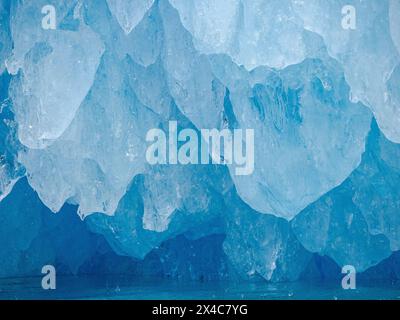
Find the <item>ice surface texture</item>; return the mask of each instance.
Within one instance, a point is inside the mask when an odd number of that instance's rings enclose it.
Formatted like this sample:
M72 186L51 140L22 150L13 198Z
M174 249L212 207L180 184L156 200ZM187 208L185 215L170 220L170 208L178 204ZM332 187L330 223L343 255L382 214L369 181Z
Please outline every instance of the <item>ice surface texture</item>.
M326 256L339 266L351 263L361 272L376 265L400 249L400 52L400 7L397 1L184 0L91 0L54 1L57 22L55 30L42 28L42 7L48 4L46 0L28 1L0 0L0 104L1 108L0 209L2 222L1 276L31 274L43 260L57 262L68 272L105 272L119 261L116 271L181 276L190 278L233 275L246 278L259 277L272 281L295 280L311 269L316 256ZM177 121L180 129L255 129L255 169L250 176L237 176L232 166L210 165L150 165L146 160L146 133L153 128L167 129L169 120ZM353 5L356 9L356 30L344 29L341 23L343 5ZM97 262L102 255L107 255L107 264ZM24 234L18 241L13 236L17 231ZM83 221L70 217L75 210ZM57 218L47 217L50 211L57 213Z

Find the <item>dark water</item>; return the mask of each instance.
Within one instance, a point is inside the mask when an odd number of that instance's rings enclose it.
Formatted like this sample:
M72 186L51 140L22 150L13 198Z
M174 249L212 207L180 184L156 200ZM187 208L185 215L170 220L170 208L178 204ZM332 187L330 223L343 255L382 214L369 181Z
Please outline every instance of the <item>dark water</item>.
M0 279L0 299L136 299L140 300L147 299L256 299L321 299L325 300L340 299L393 299L400 300L400 284L375 284L359 286L353 290L343 290L339 284L331 284L283 283L271 284L263 282L256 283L198 282L182 282L170 280L135 280L123 277L91 277L57 277L56 290L43 290L41 286L41 278L26 278Z

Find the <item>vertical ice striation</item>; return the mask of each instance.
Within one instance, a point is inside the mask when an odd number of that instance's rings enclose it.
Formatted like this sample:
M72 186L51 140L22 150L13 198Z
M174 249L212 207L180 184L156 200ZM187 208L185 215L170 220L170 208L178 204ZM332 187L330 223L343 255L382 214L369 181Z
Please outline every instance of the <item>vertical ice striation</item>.
M304 30L312 31L322 37L331 56L342 63L346 78L351 88L351 99L355 102L360 101L373 111L382 130L393 141L400 142L399 119L400 107L389 99L392 93L387 89L386 83L394 67L400 63L398 22L400 9L396 1L384 0L362 1L358 0L346 1L331 1L327 3L323 0L301 1L262 0L252 1L216 1L202 0L198 1L170 0L178 10L183 24L192 34L196 48L202 53L224 53L232 57L233 61L250 69L262 65L278 68L283 68L289 65L299 63L308 56L307 40L304 36ZM344 29L342 25L342 10L347 4L355 7L356 30Z
M398 50L399 42L399 35L395 25L399 15L398 5L393 1L372 0L368 1L355 0L349 1L331 1L315 0L311 1L295 1L295 10L304 21L305 28L322 36L326 45L329 54L342 64L346 79L351 89L351 101L359 101L371 108L381 129L390 140L400 143L400 105L395 103L391 99L392 92L387 88L387 82L396 66L400 63L400 54ZM332 12L340 13L345 5L352 5L355 9L356 24L355 29L343 29L341 21L343 15L332 14Z
M233 64L227 59L220 56L212 58L215 73L230 90L230 97L238 128L255 128L255 170L251 176L232 176L239 194L253 209L265 213L270 213L290 219L309 204L334 187L340 184L359 163L369 128L371 116L367 108L359 104L351 103L348 99L348 87L338 64L332 59L308 59L300 64L288 67L280 71L259 67L249 73Z

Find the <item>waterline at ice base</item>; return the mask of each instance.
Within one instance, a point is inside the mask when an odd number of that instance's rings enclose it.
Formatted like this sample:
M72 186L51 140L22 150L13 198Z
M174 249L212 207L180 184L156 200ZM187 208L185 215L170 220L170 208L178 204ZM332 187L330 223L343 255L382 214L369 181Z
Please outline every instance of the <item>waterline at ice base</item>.
M396 0L84 0L0 0L0 299L400 299L400 2Z

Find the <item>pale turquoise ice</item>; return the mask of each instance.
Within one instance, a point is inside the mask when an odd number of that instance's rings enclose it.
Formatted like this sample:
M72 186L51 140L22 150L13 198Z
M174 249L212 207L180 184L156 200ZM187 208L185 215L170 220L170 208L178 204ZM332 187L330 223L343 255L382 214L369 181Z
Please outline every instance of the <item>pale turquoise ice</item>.
M263 65L271 67L280 68L299 63L308 56L307 41L304 31L311 31L322 37L330 55L342 63L346 79L351 89L351 100L355 102L361 101L373 111L380 127L389 139L400 143L400 104L391 100L392 91L388 90L387 83L394 68L400 63L399 38L398 23L400 19L400 9L397 0L384 1L378 0L365 1L355 0L328 0L295 1L289 0L273 0L241 1L237 0L221 1L202 0L198 1L171 0L172 4L178 9L183 25L191 32L197 49L204 53L224 53L232 57L233 61L250 69ZM356 30L345 30L342 26L342 8L349 5L354 6L356 13Z
M50 145L55 139L59 138L72 121L80 105L91 87L104 47L98 35L91 30L86 24L82 23L77 31L61 30L46 30L41 27L41 21L42 17L41 8L49 3L44 0L34 2L29 1L11 2L10 24L13 43L12 55L6 60L7 69L10 74L17 75L13 80L10 96L13 100L15 116L18 122L18 135L22 144L33 149L40 149ZM76 4L76 1L62 1L57 8L57 19L61 20Z
M399 20L400 12L398 3L394 0L387 1L375 0L367 1L351 0L332 1L315 0L311 1L297 1L296 12L302 17L306 29L321 35L331 56L339 61L343 67L346 79L351 89L351 98L353 102L360 101L372 110L380 128L390 140L400 143L400 106L399 101L393 101L392 96L396 92L389 89L387 85L395 67L400 64L399 37L398 27L394 27ZM344 5L352 5L356 10L356 30L343 30L340 19L341 15L330 14L334 12L341 12Z
M400 174L399 119L400 95L399 6L395 1L240 1L180 0L138 1L118 0L80 1L56 1L57 30L44 30L41 26L41 8L47 1L2 1L0 6L0 63L0 107L2 123L0 127L0 214L1 224L0 276L33 275L44 260L60 263L66 273L99 272L106 265L97 262L105 255L112 257L107 260L119 272L148 270L151 275L157 274L200 278L212 271L216 278L264 279L274 281L295 281L311 270L321 272L325 265L315 267L317 257L322 256L339 270L345 264L352 264L360 271L371 271L376 266L397 270L395 251L400 250L399 190ZM146 133L153 128L168 129L169 120L178 121L179 128L206 129L255 129L255 171L250 176L236 176L234 166L169 165L151 166L146 160ZM357 30L343 30L341 9L344 4L353 4L357 9ZM83 221L58 218L76 212ZM45 224L51 211L57 214L53 224ZM120 256L128 257L120 268L115 266ZM46 241L55 245L43 246Z
M235 176L233 169L231 175L240 196L255 210L291 219L309 204L334 187L340 184L360 162L370 124L371 116L367 108L360 104L351 103L348 99L348 88L339 65L333 60L323 55L320 57L306 60L298 65L291 66L279 71L262 67L258 67L249 73L222 56L214 56L210 58L213 63L214 72L229 89L233 111L236 116L237 126L241 128L255 128L255 170L251 176Z
M1 1L0 4L0 74L4 72L5 66L5 61L8 56L9 56L11 49L12 43L11 45L11 40L9 26L9 21L7 8L8 4L4 1Z
M295 11L291 0L260 0L250 1L230 0L226 1L220 0L170 0L171 4L177 9L184 27L192 33L195 45L198 50L206 54L217 53L228 54L238 64L250 69L263 65L278 68L282 68L292 64L299 63L307 57L306 47L302 35L304 30L302 19Z
M133 0L129 1L121 0L107 0L108 5L110 10L117 19L121 27L127 35L129 34L143 18L154 2L154 0Z

